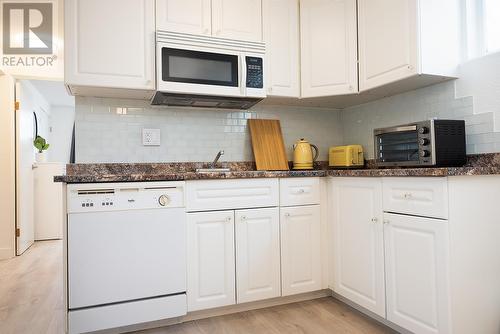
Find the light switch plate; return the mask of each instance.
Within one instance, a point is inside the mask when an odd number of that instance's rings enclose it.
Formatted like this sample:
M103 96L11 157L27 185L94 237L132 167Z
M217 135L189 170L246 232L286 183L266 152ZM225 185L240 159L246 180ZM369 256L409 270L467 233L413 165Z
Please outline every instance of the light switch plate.
M160 129L143 129L142 132L142 138L143 146L160 146Z

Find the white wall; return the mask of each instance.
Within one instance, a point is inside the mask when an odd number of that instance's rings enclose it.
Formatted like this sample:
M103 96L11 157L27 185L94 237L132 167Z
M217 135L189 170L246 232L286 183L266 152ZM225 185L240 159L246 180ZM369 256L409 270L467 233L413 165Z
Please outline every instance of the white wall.
M75 108L67 106L51 106L51 139L49 151L50 151L50 161L53 162L69 163L70 159L71 145L73 130L73 126L75 118Z
M88 98L76 97L76 162L161 162L184 161L211 161L219 150L225 150L225 154L221 161L254 161L251 145L250 136L246 124L249 118L280 119L289 159L293 158L291 145L300 138L305 138L320 148L320 160L327 160L329 146L342 144L342 129L339 119L339 111L333 110L269 106L257 106L250 111L230 110L190 109L159 107L153 107L146 101ZM157 128L161 130L161 147L142 147L142 128Z
M5 75L0 72L0 169L0 259L9 258L15 256L15 156L15 114L13 106L14 104L14 89L15 83L13 78Z
M373 135L373 128L383 127L436 118L443 119L462 119L466 121L467 149L468 154L500 152L500 52L468 62L462 65L460 69L460 79L420 89L342 110L341 115L342 126L344 130L344 144L362 144L365 149L365 157L374 158Z

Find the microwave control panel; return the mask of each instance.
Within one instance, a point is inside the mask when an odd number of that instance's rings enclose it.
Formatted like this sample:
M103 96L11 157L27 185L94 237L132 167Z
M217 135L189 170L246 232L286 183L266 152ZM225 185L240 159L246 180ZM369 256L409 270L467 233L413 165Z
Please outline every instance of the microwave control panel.
M263 88L263 59L259 57L246 56L246 69L247 73L246 86L248 88Z

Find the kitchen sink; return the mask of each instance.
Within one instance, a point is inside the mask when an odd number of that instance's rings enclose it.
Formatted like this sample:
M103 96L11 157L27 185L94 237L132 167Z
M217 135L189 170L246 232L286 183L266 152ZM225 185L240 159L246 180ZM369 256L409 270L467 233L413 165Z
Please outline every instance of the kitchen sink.
M231 171L230 168L199 168L201 169L196 169L196 173L216 173L229 172Z

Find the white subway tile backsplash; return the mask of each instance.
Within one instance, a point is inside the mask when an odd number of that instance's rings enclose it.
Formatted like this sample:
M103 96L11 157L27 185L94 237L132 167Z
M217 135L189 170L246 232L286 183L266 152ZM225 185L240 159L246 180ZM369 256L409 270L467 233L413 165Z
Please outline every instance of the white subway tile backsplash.
M360 143L364 146L366 158L373 158L373 129L388 126L430 119L464 119L466 124L468 154L500 151L500 133L495 131L495 112L474 114L474 100L472 96L455 98L455 82L447 82L341 110L279 106L257 106L250 111L187 109L150 106L147 101L119 99L76 97L76 162L147 162L194 161L211 161L220 148L226 150L223 160L240 161L253 160L250 136L247 126L247 119L280 119L289 159L292 158L292 143L301 138L305 138L320 147L320 160L328 160L328 147L335 145ZM161 130L161 147L142 147L142 128L157 128Z
M185 109L151 106L145 101L97 98L76 97L76 162L160 162L183 161L211 161L220 149L226 150L221 161L242 161L253 160L250 135L247 126L247 120L256 118L271 119L280 119L286 147L290 160L292 157L292 143L301 138L306 138L320 148L320 160L327 160L329 146L342 144L343 136L339 110L274 106L258 106L250 111ZM157 147L143 147L142 142L142 128L157 128L161 130L161 145Z
M455 98L455 82L447 82L440 84L423 88L354 107L346 108L341 111L341 120L344 133L344 144L362 144L365 149L365 157L374 158L373 129L383 127L431 119L462 119L466 121L467 144L467 154L497 152L500 145L500 133L494 132L494 125L495 121L493 112L474 114L473 97L467 97Z

